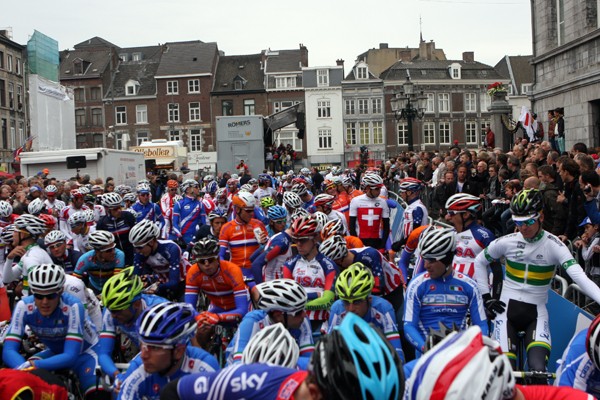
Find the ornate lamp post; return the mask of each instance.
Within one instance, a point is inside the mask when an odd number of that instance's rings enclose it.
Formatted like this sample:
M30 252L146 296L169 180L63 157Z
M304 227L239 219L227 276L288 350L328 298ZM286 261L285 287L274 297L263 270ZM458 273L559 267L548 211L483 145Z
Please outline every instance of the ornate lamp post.
M395 119L398 121L403 119L407 121L408 129L408 151L414 151L413 134L413 127L412 123L415 118L422 119L426 110L427 102L427 96L424 95L423 91L417 94L407 70L407 78L401 91L395 95L395 97L390 100L391 108L394 113Z

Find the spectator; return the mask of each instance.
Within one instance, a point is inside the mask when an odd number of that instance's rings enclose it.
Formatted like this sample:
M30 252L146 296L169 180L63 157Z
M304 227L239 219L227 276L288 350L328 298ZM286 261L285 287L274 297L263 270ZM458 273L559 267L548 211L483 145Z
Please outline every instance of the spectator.
M485 144L487 148L492 149L495 147L495 135L493 131L491 130L490 126L486 126L486 131Z
M593 224L600 224L600 177L595 171L587 171L582 173L579 179L580 181L580 186L585 196L585 201L584 208L588 217L590 218Z
M457 188L455 179L453 171L446 171L444 174L444 179L442 183L435 188L433 195L433 205L431 215L435 219L446 214L445 206L446 202L448 198L457 192Z
M579 185L579 167L576 162L567 156L561 156L558 161L558 171L564 185L564 191L559 194L557 201L567 208L567 224L563 234L558 236L564 241L573 240L577 235L577 229L580 222L585 216L585 211L584 207L585 199L583 192Z
M555 119L556 121L555 130L555 134L558 150L561 155L565 152L565 138L564 117L563 119L564 112L564 108L560 107L554 110Z
M547 231L557 236L563 233L564 231L566 219L566 210L564 206L556 201L559 194L559 190L556 184L556 180L557 174L551 166L546 165L539 168L538 173L538 177L541 182L540 188L543 198L543 204L544 218L542 222L542 228Z

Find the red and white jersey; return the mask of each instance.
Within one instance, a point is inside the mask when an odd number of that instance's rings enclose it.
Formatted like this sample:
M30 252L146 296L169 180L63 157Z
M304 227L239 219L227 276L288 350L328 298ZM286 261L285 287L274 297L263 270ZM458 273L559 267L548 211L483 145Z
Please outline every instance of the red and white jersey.
M48 212L57 217L58 217L58 213L67 205L61 200L55 199L54 201L50 202L48 198L44 200L44 205Z
M485 228L473 222L465 231L456 234L456 241L457 245L455 255L453 259L453 267L455 271L457 271L474 279L475 269L475 259L478 254L492 242L495 238L492 232Z
M350 209L349 213L350 217L356 217L357 229L358 236L362 239L376 239L381 238L380 231L381 231L382 219L389 218L390 214L386 200L380 197L375 198L371 198L364 194L352 199L350 203Z
M90 208L85 204L80 208L76 208L72 205L74 204L70 204L65 207L59 212L59 227L62 232L69 238L71 238L71 231L68 222L69 217L78 211L84 211Z
M216 205L213 199L204 197L202 200L203 206L204 206L206 215L210 214L210 212L214 210L216 206Z
M159 203L164 220L165 221L161 235L162 238L167 238L171 231L172 225L172 212L174 203L181 199L181 196L177 195L172 196L168 193L165 193L161 198Z
M416 198L411 201L408 205L404 212L403 226L402 231L403 238L408 238L414 229L424 225L428 224L428 213L427 209L420 199Z

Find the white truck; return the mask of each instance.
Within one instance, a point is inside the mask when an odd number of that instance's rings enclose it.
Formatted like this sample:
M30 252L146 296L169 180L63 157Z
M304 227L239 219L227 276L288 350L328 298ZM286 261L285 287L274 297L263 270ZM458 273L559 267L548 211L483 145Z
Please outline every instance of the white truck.
M149 161L149 169L162 169L166 170L179 171L183 163L188 161L187 149L182 141L168 141L164 139L158 139L150 141L144 142L137 146L131 146L129 150L143 154L145 160Z
M26 177L33 176L47 168L50 172L48 176L63 180L76 176L78 172L80 176L87 174L93 179L100 178L104 180L108 177L112 177L116 185L123 184L135 187L138 181L145 178L145 162L143 153L102 148L91 148L87 149L78 149L51 151L25 152L20 154L21 162L21 174Z

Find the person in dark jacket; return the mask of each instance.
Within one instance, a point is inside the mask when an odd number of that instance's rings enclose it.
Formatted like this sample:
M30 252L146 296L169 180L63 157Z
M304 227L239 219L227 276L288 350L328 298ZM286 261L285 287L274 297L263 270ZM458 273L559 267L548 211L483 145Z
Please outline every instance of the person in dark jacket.
M557 196L557 201L563 205L567 210L566 226L563 234L558 236L564 241L567 240L573 240L577 235L578 227L579 223L583 220L586 215L584 207L585 199L584 194L579 185L579 167L577 163L568 156L561 156L558 161L558 172L563 182L564 187L564 191Z
M552 167L547 165L544 165L538 169L538 177L542 183L540 187L543 198L543 204L544 218L542 224L543 229L557 236L562 234L565 229L565 224L567 216L566 209L563 204L557 202L557 198L559 194L559 189L556 183L556 173Z

